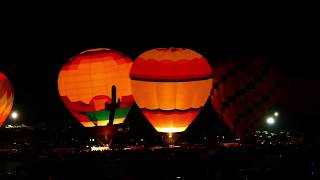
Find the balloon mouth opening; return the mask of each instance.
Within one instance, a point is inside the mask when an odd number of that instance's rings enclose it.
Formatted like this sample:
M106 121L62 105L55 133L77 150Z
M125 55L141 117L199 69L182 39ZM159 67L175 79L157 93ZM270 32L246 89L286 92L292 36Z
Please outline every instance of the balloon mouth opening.
M187 127L183 127L167 128L163 128L157 127L155 128L158 132L166 134L169 136L170 134L171 136L175 133L177 133L185 131Z
M174 146L177 142L181 134L177 132L172 132L168 133L162 133L162 136L163 142L165 146L174 147Z

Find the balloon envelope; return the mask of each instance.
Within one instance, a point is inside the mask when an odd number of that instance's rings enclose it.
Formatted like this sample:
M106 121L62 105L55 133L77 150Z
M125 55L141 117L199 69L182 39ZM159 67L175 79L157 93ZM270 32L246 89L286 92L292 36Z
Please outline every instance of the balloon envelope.
M117 99L120 98L120 107L116 109L115 118L113 124L118 124L123 123L134 101L132 96L129 76L129 72L132 65L132 60L119 52L110 49L100 48L85 51L75 56L66 63L62 68L59 74L58 81L58 87L61 98L67 108L78 121L85 127L106 126L109 122L109 117L110 111L105 107L112 102L112 86L115 85L116 89Z
M283 83L284 79L272 68L264 60L257 58L245 58L243 59L225 59L220 61L214 69L214 83L211 98L212 105L218 114L225 122L229 128L233 130L236 135L243 136L253 131L264 123L266 115L270 114L272 109L277 105L283 92Z
M168 133L181 132L185 131L199 113L201 108L208 99L212 85L212 70L205 58L193 50L180 48L159 48L147 51L141 54L134 62L130 73L133 95L137 104L142 111L144 115L158 132L164 132Z
M14 96L13 89L11 84L7 78L4 74L0 73L0 126L4 123L11 111L13 104Z

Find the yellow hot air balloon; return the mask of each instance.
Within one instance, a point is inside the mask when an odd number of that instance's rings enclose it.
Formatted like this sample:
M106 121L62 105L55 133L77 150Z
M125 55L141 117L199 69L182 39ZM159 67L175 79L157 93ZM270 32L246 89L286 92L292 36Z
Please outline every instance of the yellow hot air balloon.
M14 96L13 89L11 84L7 78L4 74L0 73L0 126L4 123L10 113L11 110L13 105Z
M159 48L147 51L143 53L134 61L130 74L133 95L137 104L142 111L144 115L158 132L169 133L176 133L185 131L199 113L201 107L203 107L209 96L212 86L212 69L204 57L193 50L181 48Z

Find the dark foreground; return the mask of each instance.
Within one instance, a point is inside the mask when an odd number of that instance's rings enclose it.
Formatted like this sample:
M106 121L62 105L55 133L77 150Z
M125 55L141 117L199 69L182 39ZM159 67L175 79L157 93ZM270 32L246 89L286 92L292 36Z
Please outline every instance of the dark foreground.
M195 179L199 180L204 179L298 179L320 179L320 175L319 152L306 147L289 145L291 146L237 147L233 147L189 148L179 148L126 150L95 152L75 151L68 152L66 151L54 152L51 150L27 150L20 152L0 152L0 179L93 179L97 178L106 179Z

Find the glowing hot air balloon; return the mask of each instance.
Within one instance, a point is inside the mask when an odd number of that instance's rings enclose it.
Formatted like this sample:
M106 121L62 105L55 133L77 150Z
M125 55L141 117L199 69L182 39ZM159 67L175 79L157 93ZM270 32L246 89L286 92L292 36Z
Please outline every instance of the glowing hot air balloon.
M278 103L283 92L284 82L284 78L283 78L263 60L258 58L245 58L243 59L225 59L218 63L214 69L214 83L211 97L213 106L220 117L224 120L227 125L237 136L242 137L242 140L246 141L245 136L254 132L257 127L260 127L265 120L266 115L270 114L273 109Z
M144 115L158 132L169 133L175 133L185 131L199 113L201 108L208 99L212 85L212 70L205 58L193 50L181 48L160 48L147 51L141 54L134 62L130 74L134 99Z
M0 73L0 126L2 125L8 116L12 108L13 104L14 97L13 90L12 86L7 78L4 74Z
M60 95L65 105L75 118L85 127L106 126L109 122L110 113L112 113L111 109L115 108L113 124L118 124L123 123L134 101L132 96L129 76L129 72L132 65L132 60L121 53L110 49L100 48L85 51L75 56L66 63L62 68L59 74L58 81L58 87ZM118 107L112 107L113 103Z

